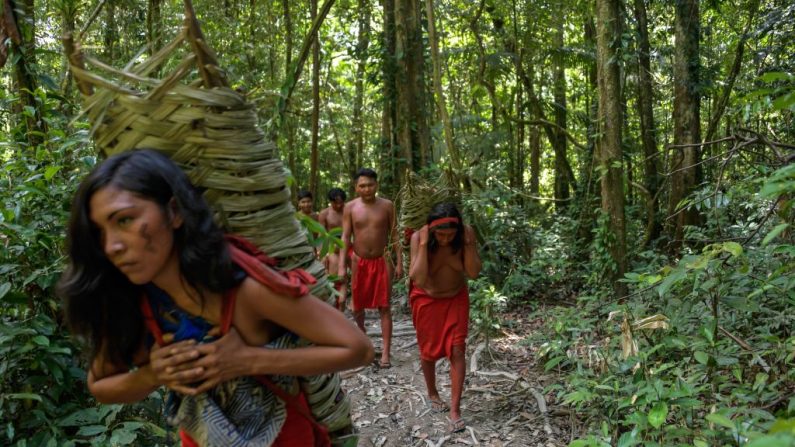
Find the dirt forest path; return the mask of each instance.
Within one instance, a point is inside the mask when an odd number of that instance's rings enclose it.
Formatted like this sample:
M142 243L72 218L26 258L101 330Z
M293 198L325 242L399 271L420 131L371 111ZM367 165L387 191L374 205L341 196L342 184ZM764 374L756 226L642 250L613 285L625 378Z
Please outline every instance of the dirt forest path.
M353 420L360 433L360 445L365 447L468 445L495 446L566 446L569 442L572 422L567 411L553 408L549 404L551 396L543 396L543 388L552 380L538 375L534 355L528 347L520 343L525 336L508 332L490 343L487 350L485 342L470 335L467 348L467 374L462 403L462 413L468 428L461 433L450 433L448 414L431 411L420 366L415 333L408 310L393 309L394 332L391 368L383 369L373 366L343 373L344 387L351 395ZM449 363L444 359L437 364L438 388L443 399L449 402L450 394ZM380 326L377 313L368 311L366 325L378 353L381 348ZM516 328L521 335L532 326L534 322L525 322Z

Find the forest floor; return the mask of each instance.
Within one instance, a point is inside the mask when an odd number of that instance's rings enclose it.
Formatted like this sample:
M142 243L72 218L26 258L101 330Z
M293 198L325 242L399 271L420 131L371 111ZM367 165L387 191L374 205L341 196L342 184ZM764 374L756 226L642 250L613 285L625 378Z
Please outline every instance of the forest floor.
M526 335L539 329L541 320L522 320L526 312L519 311L507 316L512 322L510 331L503 329L501 336L487 342L474 336L471 329L467 347L467 372L462 404L462 415L468 427L462 432L450 433L449 413L432 412L420 366L416 338L409 311L405 307L395 306L393 312L392 368L380 369L376 365L342 373L344 387L351 395L353 420L360 433L360 445L365 447L468 445L497 446L565 446L571 441L571 427L576 423L568 410L551 405L553 396L543 394L544 387L557 380L554 376L542 374L533 349L522 342ZM443 399L448 402L450 397L449 363L445 359L437 363L437 386ZM378 353L381 347L380 326L377 313L368 311L366 322L367 329Z

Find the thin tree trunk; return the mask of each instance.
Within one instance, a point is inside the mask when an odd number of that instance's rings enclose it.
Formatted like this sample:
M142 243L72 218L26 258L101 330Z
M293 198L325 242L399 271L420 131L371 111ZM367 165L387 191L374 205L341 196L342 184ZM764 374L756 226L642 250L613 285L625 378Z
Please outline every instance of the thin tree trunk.
M570 196L569 187L567 152L567 142L566 135L561 131L567 128L565 61L563 56L564 50L564 26L565 16L562 3L558 3L559 13L555 15L553 38L554 51L553 58L554 120L556 127L554 138L551 142L555 155L554 196L556 200L555 204L556 210L563 210L568 204L568 200Z
M700 17L698 0L675 0L674 94L673 116L674 134L674 145L700 143L700 101L698 88L699 78L699 57ZM698 220L698 213L693 209L677 210L679 203L692 192L700 178L700 170L697 164L700 159L700 148L696 146L674 149L671 154L671 189L668 213L673 222L670 226L672 239L671 250L676 251L682 244L685 226L696 224Z
M106 4L106 14L105 27L103 31L104 49L104 55L105 59L109 64L113 64L116 56L115 49L115 44L118 39L118 33L116 21L116 14L117 12L115 0L108 0Z
M146 20L147 30L147 38L148 50L150 55L155 54L162 44L162 31L161 8L162 0L148 0L148 4Z
M313 41L312 54L312 90L313 106L311 118L311 138L310 161L310 173L309 190L314 197L317 197L318 177L318 148L319 126L320 98L320 53L319 32L315 30L316 34L312 37ZM313 24L317 17L317 0L310 0L310 16Z
M609 233L611 237L606 241L613 263L612 280L614 293L617 298L626 296L626 285L619 281L623 277L626 270L626 240L621 139L622 124L621 109L620 74L615 44L620 41L621 30L619 8L619 0L597 0L596 5L597 27L597 61L599 96L599 111L597 149L602 175L601 187L602 191L602 209L609 218Z
M437 106L444 128L445 140L447 149L453 169L456 173L461 173L462 167L459 154L454 142L453 126L447 111L447 105L442 85L441 68L441 64L438 45L438 38L436 34L435 20L433 8L433 0L426 0L426 11L428 23L428 36L431 48L431 57L433 68L433 81Z
M381 129L381 145L379 169L381 173L381 184L394 184L397 176L396 150L397 140L396 131L397 111L396 100L397 96L395 76L396 70L396 62L394 56L396 52L396 43L395 0L382 0L384 19L383 45L384 47L382 65L383 91L383 106Z
M26 130L25 135L29 146L33 148L43 142L42 134L46 131L47 127L42 118L40 109L35 100L34 93L37 88L35 40L35 7L34 0L25 0L18 2L10 2L13 13L7 12L15 23L19 34L18 42L12 39L11 52L19 56L14 63L14 83L20 100L13 106L13 112L17 117L24 116ZM22 113L27 108L31 109L34 113Z
M760 0L751 0L749 6L749 16L743 34L738 42L734 60L731 69L710 119L704 141L711 141L714 137L721 119L725 111L731 93L738 75L741 70L745 47L750 34L750 30L759 8Z
M593 240L593 226L596 217L594 211L599 202L600 190L597 186L595 181L596 143L595 135L597 131L596 127L599 115L598 100L598 84L597 64L593 62L587 62L584 67L584 74L588 82L589 92L586 103L589 116L587 131L586 147L581 165L580 177L582 185L580 199L582 203L577 233L578 251L587 255L591 253L588 249ZM593 17L586 17L584 31L584 40L589 50L596 52L596 29Z
M660 169L656 135L657 130L654 119L653 104L653 90L650 61L650 46L648 34L648 21L645 0L634 0L634 14L637 25L638 45L638 96L637 105L640 124L640 134L644 159L643 167L644 171L644 185L648 193L646 198L647 222L646 236L645 240L647 243L659 237L661 228L660 221L657 217L657 211L659 207L657 191L659 186L659 173Z
M285 79L289 79L292 73L293 34L292 19L289 6L291 0L282 0L284 24L285 28ZM294 179L297 175L296 157L294 143L294 129L292 122L288 122L286 126L288 163L289 168ZM291 182L291 197L297 197L297 181ZM288 107L287 98L285 98L285 111Z
M359 0L358 7L359 22L358 31L358 40L355 54L357 61L355 84L355 90L352 125L353 139L353 144L348 145L348 165L350 169L349 175L352 180L356 170L362 165L362 155L364 151L364 125L362 117L363 115L364 91L364 82L367 59L367 50L369 45L370 35L370 4L369 0ZM351 194L354 192L351 188Z

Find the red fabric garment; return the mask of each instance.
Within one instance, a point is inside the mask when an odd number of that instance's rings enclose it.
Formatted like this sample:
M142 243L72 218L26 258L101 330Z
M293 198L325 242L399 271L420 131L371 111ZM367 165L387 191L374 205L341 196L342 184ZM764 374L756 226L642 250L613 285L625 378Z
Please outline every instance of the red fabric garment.
M389 306L389 289L390 283L386 261L385 257L373 258L364 258L358 257L356 269L352 279L352 296L353 310L358 311L358 310L379 308Z
M438 298L430 296L426 291L416 286L412 286L410 293L410 303L412 311L412 317L417 337L421 360L434 361L444 357L450 358L453 346L464 346L468 333L469 311L469 295L466 285L453 297Z
M271 447L303 447L315 445L315 439L312 425L306 417L302 415L296 407L288 404L286 407L286 420L278 436ZM185 432L180 430L179 435L182 443L182 447L201 447ZM310 410L306 398L303 392L292 401L302 408L307 414Z

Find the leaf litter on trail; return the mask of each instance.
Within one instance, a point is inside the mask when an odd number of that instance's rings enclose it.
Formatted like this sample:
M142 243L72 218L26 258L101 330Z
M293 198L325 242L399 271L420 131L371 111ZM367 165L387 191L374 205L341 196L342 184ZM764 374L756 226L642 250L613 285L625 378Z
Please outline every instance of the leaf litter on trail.
M460 445L497 446L566 446L570 440L571 422L569 413L553 406L543 392L544 386L553 381L555 377L538 375L532 354L519 342L529 328L515 327L521 335L505 333L503 338L491 340L487 343L472 336L468 340L466 361L467 373L461 408L467 427L463 432L450 433L449 413L432 412L420 366L416 337L410 316L393 309L394 323L391 356L392 368L380 369L376 365L345 372L341 376L352 399L352 416L360 435L359 446L388 447L392 446L433 447ZM449 362L445 358L437 363L437 387L443 400L449 403L450 395ZM379 354L382 344L380 325L376 315L367 315L366 328Z

